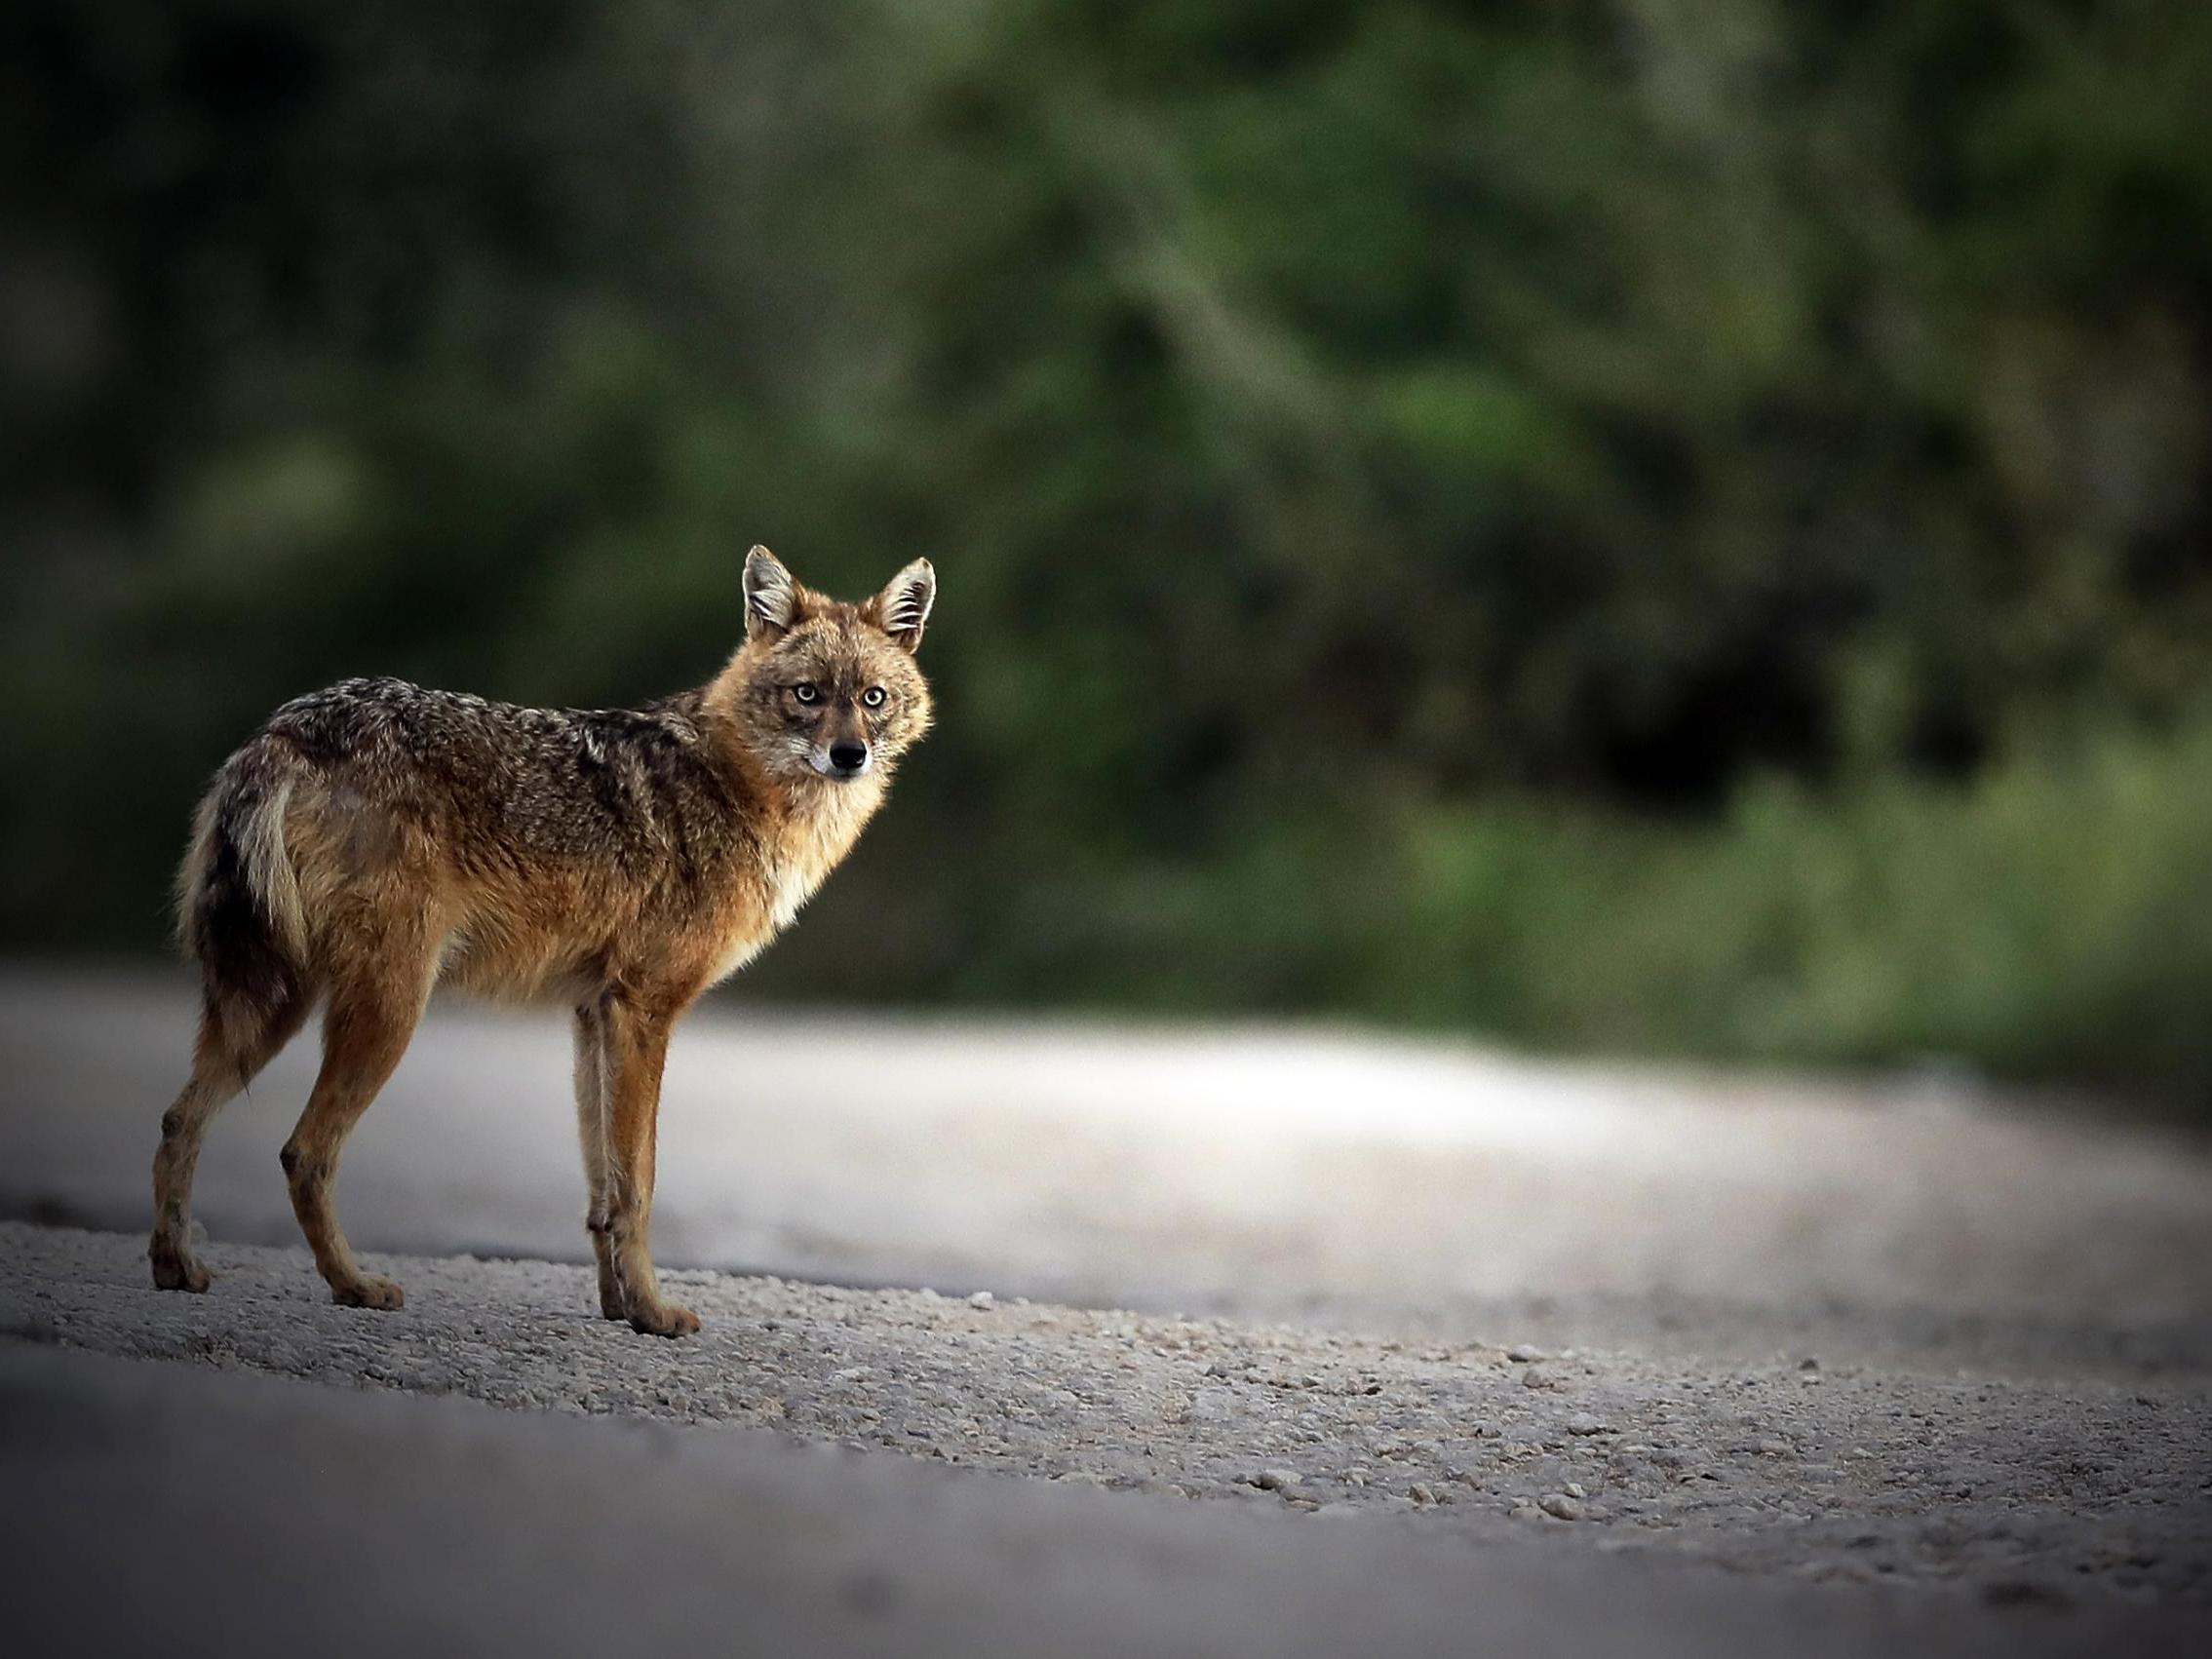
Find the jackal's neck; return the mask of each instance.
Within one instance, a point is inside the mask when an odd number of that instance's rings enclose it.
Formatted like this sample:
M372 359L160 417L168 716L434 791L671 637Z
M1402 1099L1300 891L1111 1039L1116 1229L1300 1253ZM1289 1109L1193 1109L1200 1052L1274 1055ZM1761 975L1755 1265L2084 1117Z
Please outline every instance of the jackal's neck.
M783 786L775 814L787 844L810 846L833 864L841 858L883 801L886 786L880 774L844 782L806 780Z

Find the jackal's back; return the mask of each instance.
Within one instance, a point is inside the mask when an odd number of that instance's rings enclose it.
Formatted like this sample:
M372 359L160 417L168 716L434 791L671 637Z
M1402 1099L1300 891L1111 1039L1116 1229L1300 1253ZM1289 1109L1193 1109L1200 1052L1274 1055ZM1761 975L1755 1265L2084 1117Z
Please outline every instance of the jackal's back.
M715 742L697 692L637 710L569 711L526 708L381 678L349 680L284 705L224 766L206 801L183 881L183 935L205 968L241 963L285 995L310 991L347 950L372 955L393 933L420 929L436 940L443 976L487 993L524 997L563 993L570 984L667 968L679 980L731 955L773 881L767 803L753 797ZM240 975L227 969L210 977L235 984Z
M642 879L683 882L699 877L717 840L732 829L734 800L728 776L707 749L696 691L638 710L559 710L523 707L388 678L351 679L285 704L254 740L289 752L325 780L346 806L435 836L452 861L509 870L539 861L598 861Z

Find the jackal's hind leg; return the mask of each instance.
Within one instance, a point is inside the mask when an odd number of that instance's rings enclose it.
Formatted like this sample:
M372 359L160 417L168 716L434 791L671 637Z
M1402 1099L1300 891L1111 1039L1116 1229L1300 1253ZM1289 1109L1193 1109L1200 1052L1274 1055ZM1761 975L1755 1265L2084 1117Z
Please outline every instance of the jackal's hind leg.
M202 1017L191 1077L162 1120L162 1138L153 1162L154 1218L148 1251L155 1286L160 1289L204 1292L212 1277L192 1253L189 1241L191 1194L198 1156L213 1119L296 1032L306 1009L295 1003L261 1020L226 1019L213 1006Z
M239 1090L224 1077L212 1077L196 1066L174 1106L162 1113L162 1144L153 1156L153 1239L146 1240L146 1257L153 1265L154 1290L207 1290L209 1273L192 1252L192 1171L199 1166L199 1149L216 1113Z
M579 1136L588 1194L586 1225L596 1259L599 1300L602 1317L611 1320L627 1319L627 1306L616 1276L613 1252L608 1169L608 1079L605 1050L605 1020L601 1002L596 999L577 1006L574 1026L574 1077Z
M210 1122L239 1089L228 1077L209 1075L198 1067L162 1120L162 1138L154 1159L154 1222L147 1252L157 1289L206 1292L212 1277L192 1253L189 1239L191 1188L197 1161Z
M427 996L429 973L409 963L404 970L333 983L325 1018L323 1065L301 1117L281 1154L293 1209L319 1269L339 1304L394 1310L404 1304L404 1292L395 1281L362 1272L337 1222L331 1191L342 1143L396 1067L411 1036Z

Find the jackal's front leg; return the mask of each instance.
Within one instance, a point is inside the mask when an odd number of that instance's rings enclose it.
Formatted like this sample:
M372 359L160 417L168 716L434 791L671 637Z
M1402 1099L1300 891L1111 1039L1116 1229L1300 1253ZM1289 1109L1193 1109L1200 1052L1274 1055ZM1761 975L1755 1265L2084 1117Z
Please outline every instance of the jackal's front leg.
M612 995L602 1005L602 1052L607 1069L607 1250L615 1292L633 1328L643 1333L676 1336L697 1332L701 1322L690 1310L661 1297L650 1254L649 1236L657 1143L657 1115L667 1043L675 1015Z
M606 1019L602 1001L596 998L578 1006L574 1017L574 1078L579 1136L588 1194L586 1225L595 1254L602 1316L614 1321L628 1319L627 1308L616 1277L612 1245L609 1166L609 1070L605 1053Z

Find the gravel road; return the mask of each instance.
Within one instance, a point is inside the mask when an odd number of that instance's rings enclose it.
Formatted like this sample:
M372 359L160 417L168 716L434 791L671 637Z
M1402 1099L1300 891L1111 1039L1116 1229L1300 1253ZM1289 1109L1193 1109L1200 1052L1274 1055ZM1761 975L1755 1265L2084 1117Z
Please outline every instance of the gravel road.
M724 1003L696 1012L673 1044L662 1119L655 1250L661 1263L865 1284L990 1286L1002 1294L1463 1342L1507 1339L1753 1363L1786 1353L1903 1370L2113 1378L2212 1373L2212 1146L1992 1096L1947 1073L1857 1082L1538 1062L1469 1047L1280 1027L1202 1031L759 1013ZM346 1150L339 1213L358 1247L585 1260L563 1020L440 1003ZM133 1232L143 1227L155 1125L180 1080L196 1001L183 978L0 970L0 1214ZM201 1164L196 1210L217 1241L291 1246L299 1239L275 1160L313 1077L314 1043L299 1041L215 1125Z
M2212 1396L2204 1387L1918 1378L1806 1362L1718 1370L1622 1354L1445 1345L942 1294L684 1272L666 1276L708 1324L700 1339L660 1344L596 1318L584 1270L542 1262L378 1256L369 1263L407 1287L407 1308L387 1316L333 1306L300 1252L213 1245L216 1288L205 1298L152 1292L137 1237L0 1226L0 1319L15 1332L78 1349L411 1393L468 1396L516 1410L771 1428L788 1437L1044 1481L1134 1488L1188 1501L1303 1511L1321 1518L1381 1518L1477 1549L1533 1530L1563 1551L1645 1554L1762 1575L1851 1584L1964 1585L1987 1599L2058 1607L2126 1599L2212 1608Z
M1222 1659L1428 1658L1439 1653L1633 1653L1663 1659L1787 1653L1808 1659L1893 1659L1920 1653L2002 1657L2201 1651L2209 1622L2186 1609L2077 1606L1662 1570L1652 1563L1555 1550L1533 1536L1479 1549L1433 1530L1377 1521L1328 1524L1267 1505L1217 1506L987 1477L827 1449L760 1431L505 1411L465 1400L349 1390L0 1341L0 1576L13 1650L26 1653L322 1656L525 1652L542 1659L681 1651L737 1655Z
M99 1540L169 1528L210 1549L188 1484L226 1467L222 1526L256 1561L292 1562L329 1508L285 1498L289 1470L330 1467L413 1542L394 1549L401 1609L436 1601L465 1647L489 1640L453 1602L452 1562L393 1484L471 1447L475 1538L494 1517L532 1560L583 1550L543 1482L688 1562L684 1502L640 1499L617 1471L684 1461L700 1503L742 1488L740 1532L807 1526L851 1572L732 1565L764 1631L795 1620L864 1650L878 1581L920 1570L1062 1630L1061 1651L1322 1652L1435 1650L1455 1618L1508 1640L1599 1647L1644 1629L1653 1651L1804 1651L1813 1629L1834 1652L2187 1650L2212 1636L2212 1150L2201 1140L1994 1097L1948 1074L1846 1083L1544 1064L1464 1048L1263 1028L1204 1033L701 1012L676 1043L664 1118L656 1241L665 1280L709 1322L696 1341L651 1343L593 1316L560 1021L439 1008L348 1151L339 1207L370 1265L407 1285L407 1308L386 1316L331 1306L300 1249L274 1161L313 1065L303 1044L215 1126L199 1191L216 1287L204 1298L153 1293L142 1258L146 1163L189 1034L190 991L174 979L0 972L0 1323L7 1472L49 1482L63 1521L9 1558L84 1578L114 1564ZM902 1590L892 1651L974 1651L975 1607ZM710 1601L670 1583L653 1630L717 1638ZM350 1580L301 1592L303 1630L360 1611ZM605 1553L549 1574L542 1612L610 1572ZM580 1652L610 1627L581 1607L539 1645ZM194 1555L155 1549L141 1590L167 1597ZM391 1427L391 1457L303 1453ZM100 1603L120 1642L144 1605L139 1596ZM834 1448L801 1467L757 1460L798 1446ZM644 1451L614 1429L679 1437Z

